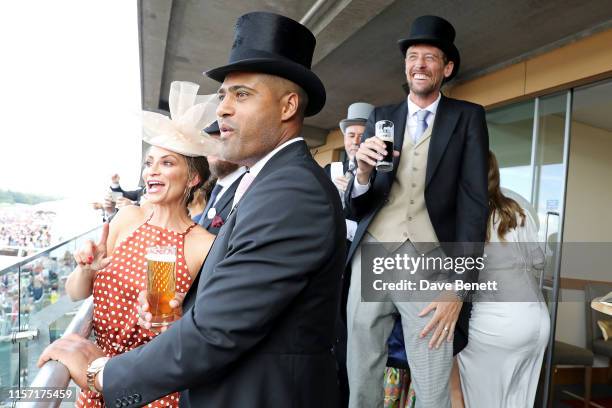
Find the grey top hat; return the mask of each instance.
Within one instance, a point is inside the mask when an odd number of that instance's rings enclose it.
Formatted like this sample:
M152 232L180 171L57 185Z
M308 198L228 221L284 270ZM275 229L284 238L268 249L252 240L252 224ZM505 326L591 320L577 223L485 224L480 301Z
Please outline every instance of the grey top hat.
M339 125L342 132L344 134L347 127L353 125L365 125L369 116L374 109L374 106L368 103L361 102L357 102L350 105L348 109L347 118L339 122Z

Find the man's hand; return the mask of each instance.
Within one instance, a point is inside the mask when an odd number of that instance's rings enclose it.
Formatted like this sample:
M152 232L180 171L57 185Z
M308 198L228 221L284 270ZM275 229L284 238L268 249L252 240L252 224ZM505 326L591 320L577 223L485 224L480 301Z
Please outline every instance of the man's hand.
M104 357L104 352L93 343L76 334L70 334L55 341L44 350L37 363L39 368L46 362L50 360L57 360L69 369L70 375L77 385L83 389L87 389L87 379L86 372L89 364L94 360L100 357Z
M162 326L158 331L158 328L153 328L151 323L152 315L149 311L150 309L147 298L147 291L141 291L138 296L137 300L138 324L143 328L155 332L163 332L170 326ZM185 297L185 293L179 293L177 292L174 299L171 300L169 304L175 311L175 316L179 317L182 316L182 304Z
M345 192L348 186L348 179L344 176L338 176L340 177L336 177L333 181L337 188L343 193Z
M363 185L367 184L370 178L372 172L376 165L377 161L382 160L386 152L385 143L379 138L374 136L367 139L361 144L355 156L358 165L356 173L356 177L359 183ZM399 157L400 153L399 151L393 151L393 157Z
M433 334L429 343L429 348L439 348L445 338L448 342L452 342L455 328L458 317L462 307L462 302L453 292L443 292L436 301L432 302L419 313L418 317L424 317L433 310L436 310L432 318L419 335L420 339L426 337L430 331L434 330Z
M97 244L90 240L86 241L83 247L74 253L74 260L83 268L90 268L95 271L101 270L111 262L111 257L106 257L107 253L107 242L109 231L109 224L104 222L102 233L100 240Z
M108 192L105 194L103 207L107 214L113 214L115 211L115 203L113 199L112 194L111 192Z

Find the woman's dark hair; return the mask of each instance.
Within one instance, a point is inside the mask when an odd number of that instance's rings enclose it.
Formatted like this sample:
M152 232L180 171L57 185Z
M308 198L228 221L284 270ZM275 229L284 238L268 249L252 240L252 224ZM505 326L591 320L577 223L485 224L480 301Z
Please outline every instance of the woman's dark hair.
M188 188L186 194L185 205L190 205L194 198L195 192L203 186L208 180L210 176L210 171L208 162L206 157L200 156L194 157L184 156L187 164L188 170L188 181L192 180L195 175L198 175L200 179L199 183L192 187Z
M503 195L500 188L500 176L498 163L495 155L489 150L488 189L488 193L489 213L487 230L486 235L486 242L490 241L491 229L494 224L496 214L501 219L497 231L497 233L501 240L505 241L504 237L506 233L512 229L517 228L518 224L516 215L520 215L520 226L524 226L526 216L524 211L516 201Z

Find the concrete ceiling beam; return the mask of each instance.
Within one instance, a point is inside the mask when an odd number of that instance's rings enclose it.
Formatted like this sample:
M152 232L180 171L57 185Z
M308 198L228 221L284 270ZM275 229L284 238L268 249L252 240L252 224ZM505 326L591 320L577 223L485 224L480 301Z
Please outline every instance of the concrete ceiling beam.
M309 28L315 35L317 39L317 45L313 59L313 66L324 58L336 48L364 26L373 18L394 2L394 0L317 0L302 18L300 22Z
M160 93L163 87L163 79L167 45L167 41L171 18L173 1L171 0L148 0L140 2L141 14L141 27L140 38L141 60L141 67L143 90L143 109L148 110L157 110L159 107L160 97Z

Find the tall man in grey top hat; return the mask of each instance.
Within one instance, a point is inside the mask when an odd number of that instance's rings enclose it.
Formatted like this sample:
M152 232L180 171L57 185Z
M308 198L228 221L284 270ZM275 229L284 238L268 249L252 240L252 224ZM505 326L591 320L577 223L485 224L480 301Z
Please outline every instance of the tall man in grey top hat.
M449 243L476 243L466 246L469 256L480 255L485 237L488 212L487 189L487 168L488 137L483 106L444 97L440 91L441 85L458 74L460 55L454 44L455 31L451 24L440 17L422 16L413 21L408 38L399 41L400 50L405 55L405 72L410 92L406 100L398 104L376 108L369 117L363 142L356 155L358 166L354 183L348 188L347 199L350 213L361 221L348 255L352 273L343 278L344 291L349 283L347 309L348 344L347 355L351 407L368 407L383 406L383 372L386 360L386 343L394 323L394 313L400 312L407 356L417 397L417 407L449 408L449 379L452 361L454 335L458 351L466 345L468 322L467 306L462 312L462 301L465 293L444 292L431 303L413 301L401 302L361 302L361 274L373 272L361 267L360 242L381 242L389 252L399 251L415 257L440 242L446 252ZM374 124L381 119L391 120L395 126L395 155L393 172L380 173L375 170L376 161L385 155L385 144L374 136ZM467 276L451 276L452 279L475 279L474 270Z
M310 68L315 42L314 35L305 27L285 16L256 11L238 18L229 65L207 71L206 75L222 83L218 93L221 100L217 112L221 134L223 159L249 167L237 189L234 208L218 235L199 274L185 297L182 317L149 343L104 362L97 359L101 353L90 341L74 338L58 340L43 353L43 359L58 359L67 366L78 385L94 387L102 392L106 405L113 407L139 407L175 391L181 391L181 407L337 407L336 367L332 347L340 277L345 257L345 224L337 189L312 157L301 134L304 117L318 114L325 102L325 88ZM85 373L89 364L88 376L94 384L88 384Z

